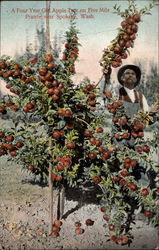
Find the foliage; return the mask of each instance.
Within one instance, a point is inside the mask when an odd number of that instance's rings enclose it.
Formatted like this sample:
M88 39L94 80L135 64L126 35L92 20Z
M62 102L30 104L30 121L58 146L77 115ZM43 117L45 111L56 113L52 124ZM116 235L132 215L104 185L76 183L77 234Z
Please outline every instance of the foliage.
M158 225L158 189L157 184L159 175L158 164L154 162L149 155L150 149L150 142L143 139L144 134L143 131L147 123L142 123L145 121L139 112L132 120L126 116L123 107L122 103L109 98L106 106L113 115L112 121L114 125L112 131L112 143L115 149L106 164L105 169L106 179L102 175L102 180L100 184L101 188L105 190L105 195L103 198L104 204L106 208L106 213L109 219L107 224L115 226L112 231L115 236L115 243L121 243L123 238L120 236L131 229L130 224L134 222L134 214L141 213L155 224ZM132 237L128 237L130 243ZM116 218L122 218L120 220Z
M7 155L9 160L13 159L17 162L22 164L23 168L31 172L36 175L40 174L42 179L48 177L48 169L51 163L52 169L52 173L51 177L54 185L58 187L69 185L74 187L87 181L100 187L102 191L101 196L101 201L106 210L104 218L106 222L104 226L109 228L109 239L119 244L130 244L132 240L132 236L130 233L132 223L134 223L134 216L139 213L143 214L150 222L157 226L159 217L158 200L159 189L158 184L159 173L157 164L153 162L149 154L150 148L144 139L145 119L145 114L139 114L131 120L125 113L123 103L113 98L111 92L107 91L102 92L107 101L106 106L96 109L101 105L98 103L99 89L92 84L88 78L83 79L80 85L74 87L71 77L75 72L74 64L78 56L78 32L72 20L70 29L66 34L66 38L65 49L63 53L63 57L59 62L55 61L52 55L48 54L39 59L35 58L28 59L30 60L19 65L8 57L2 57L0 61L0 76L6 81L8 89L16 95L14 96L6 96L1 100L0 107L0 112L2 116L9 110L15 112L15 127L8 129L3 128L0 132L0 156ZM106 107L112 116L112 130L110 133L106 132L102 125L107 119L105 113ZM21 124L17 123L16 116L20 112Z
M153 5L151 3L148 7L144 7L142 10L137 10L137 7L134 1L129 1L129 3L128 8L123 11L121 11L120 7L115 4L114 9L116 14L121 16L123 19L121 23L121 27L119 28L118 29L118 33L115 39L112 40L110 45L102 52L104 52L100 61L100 64L103 68L103 72L107 74L110 70L111 66L115 68L120 67L122 63L122 60L126 59L127 57L130 53L129 48L133 48L134 46L134 42L137 37L138 27L137 22L138 24L141 20L141 16L147 14L151 14L150 11L152 9Z

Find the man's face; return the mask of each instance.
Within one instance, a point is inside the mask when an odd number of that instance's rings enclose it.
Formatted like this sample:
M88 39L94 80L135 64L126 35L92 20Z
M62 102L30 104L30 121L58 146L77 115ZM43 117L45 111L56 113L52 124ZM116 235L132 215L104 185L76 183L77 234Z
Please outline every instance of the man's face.
M135 71L134 71L131 69L126 69L123 74L122 78L123 84L124 86L130 89L133 89L134 88L137 81L137 79Z

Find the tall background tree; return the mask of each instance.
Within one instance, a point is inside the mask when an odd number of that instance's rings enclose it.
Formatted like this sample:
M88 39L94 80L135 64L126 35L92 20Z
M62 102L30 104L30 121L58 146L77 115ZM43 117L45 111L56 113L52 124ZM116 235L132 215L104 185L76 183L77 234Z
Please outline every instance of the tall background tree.
M49 19L50 18L46 18L46 31L45 35L46 47L46 51L47 53L51 53L52 47L51 49L50 34ZM50 11L50 9L51 1L46 0L46 10L48 14Z
M142 79L142 83L138 86L138 90L144 94L150 106L151 105L153 104L155 99L156 99L157 95L159 95L159 73L157 65L153 63L150 63L150 65L148 73L143 75ZM144 65L142 64L137 65L142 68L140 69L144 72L145 72ZM142 65L144 66L141 66Z

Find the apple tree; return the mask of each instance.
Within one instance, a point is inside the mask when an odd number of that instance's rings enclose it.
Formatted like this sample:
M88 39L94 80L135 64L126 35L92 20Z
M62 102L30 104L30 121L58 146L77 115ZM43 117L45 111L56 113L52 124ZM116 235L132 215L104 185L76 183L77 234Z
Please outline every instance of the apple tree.
M126 115L123 103L114 98L109 91L104 90L102 95L106 100L106 105L102 107L98 100L101 95L98 87L93 85L87 77L78 85L74 85L71 76L75 74L75 62L78 58L79 50L78 32L72 19L70 28L66 33L66 41L62 58L59 62L53 58L52 54L47 54L40 58L32 58L28 61L19 64L5 56L0 59L0 77L5 80L7 87L15 96L4 96L0 102L0 112L3 117L9 110L14 112L14 127L9 129L4 128L0 129L0 153L1 157L6 155L9 160L15 160L25 169L35 175L40 176L42 181L48 180L50 188L50 234L58 237L58 231L52 231L53 220L52 209L52 192L53 188L60 189L68 185L74 187L87 181L99 186L101 190L100 195L105 226L109 233L108 238L118 244L130 244L133 236L130 234L131 226L135 219L135 215L140 213L147 218L148 222L158 225L159 217L158 203L159 187L157 183L159 176L157 163L152 160L150 153L150 148L144 138L144 130L152 116L141 112L132 119ZM143 10L139 12L131 6L122 14L126 19L117 37L105 51L101 61L102 70L106 75L111 67L121 66L122 60L121 56L128 51L128 45L124 37L129 35L127 29L131 29L131 35L137 32L136 22L139 22ZM106 131L103 124L107 121L106 108L112 116L112 129L110 133ZM124 42L119 44L120 39ZM117 13L121 14L119 8ZM114 62L119 62L117 66Z

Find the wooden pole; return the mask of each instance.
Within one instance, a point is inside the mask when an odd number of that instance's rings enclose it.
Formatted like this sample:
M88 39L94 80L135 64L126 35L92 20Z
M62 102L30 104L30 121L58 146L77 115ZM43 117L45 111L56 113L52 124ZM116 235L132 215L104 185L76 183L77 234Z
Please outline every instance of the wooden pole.
M51 49L50 36L50 31L49 22L49 18L46 18L46 30L45 34L46 48L46 53L51 53ZM46 7L47 13L46 11L47 14L45 15L49 16L50 11L50 7L51 1L46 0Z
M52 232L53 220L53 188L52 173L52 165L53 164L49 163L49 234L53 233ZM50 137L49 136L49 140L50 154L51 152L52 142L52 138Z
M105 78L104 84L103 91L107 89L110 84L110 78L112 70L111 67L109 67L108 72L104 74L104 78ZM104 104L106 100L106 99L105 97L104 100Z
M65 195L65 190L64 185L61 189L60 194L60 218L61 220L64 213L64 209Z
M49 175L48 179L49 185L49 234L53 233L52 232L53 220L53 189L52 172L52 165L53 164L49 163ZM45 39L46 49L46 53L50 53L51 52L50 37L49 20L49 18L46 18L46 26ZM47 0L46 1L46 12L48 16L49 14L50 6L51 2ZM52 139L50 135L49 140L49 144L50 152L50 156L52 152L51 153L52 143Z

